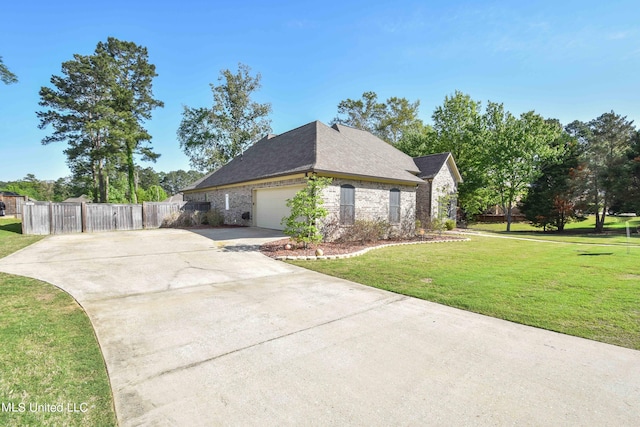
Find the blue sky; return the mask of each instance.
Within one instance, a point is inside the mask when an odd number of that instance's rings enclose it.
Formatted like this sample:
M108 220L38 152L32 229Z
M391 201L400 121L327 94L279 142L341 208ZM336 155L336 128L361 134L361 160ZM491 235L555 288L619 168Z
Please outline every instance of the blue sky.
M612 110L640 123L640 5L635 1L437 1L252 1L123 1L91 2L74 0L62 2L40 1L4 2L0 15L0 57L19 78L19 84L0 85L0 182L19 179L32 172L38 179L55 179L68 175L63 142L44 146L39 141L52 130L37 129L38 92L73 54L92 54L97 43L111 36L147 47L159 75L154 81L154 95L166 104L145 124L153 137L152 146L162 155L156 164L143 164L161 172L189 168L188 160L179 147L176 135L183 106L211 106L212 98L209 83L216 83L221 69L236 71L240 61L262 75L262 88L254 98L272 104L272 129L278 134L317 119L326 123L336 116L338 103L345 98L359 98L365 90L375 91L381 100L394 96L420 101L420 118L429 123L434 108L457 89L477 100L500 102L515 115L531 110L566 124L576 119L586 121Z

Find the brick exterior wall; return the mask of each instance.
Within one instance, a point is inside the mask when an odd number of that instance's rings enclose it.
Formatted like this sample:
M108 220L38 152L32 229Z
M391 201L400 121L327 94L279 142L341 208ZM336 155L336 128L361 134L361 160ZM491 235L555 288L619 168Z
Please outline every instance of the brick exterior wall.
M333 179L332 184L324 190L324 207L330 212L325 221L325 225L332 224L331 231L327 237L330 241L337 238L345 227L339 225L340 198L340 185L349 184L355 186L355 219L382 220L389 222L389 194L391 189L396 188L401 191L400 200L400 209L401 219L400 223L392 224L394 234L413 234L415 227L416 186L380 183L359 180L339 179ZM253 190L261 188L269 188L305 184L306 180L300 178L254 184L215 190L184 193L184 201L206 201L211 203L212 209L217 209L224 214L226 224L236 224L250 226L255 224L253 220L255 212L253 197ZM242 219L242 213L251 212L251 219ZM229 210L226 210L225 199L227 193L229 197Z
M253 196L253 190L263 188L270 188L297 185L304 185L307 181L303 178L298 178L294 179L287 179L280 181L261 183L208 191L184 193L184 201L206 201L211 202L211 208L219 210L224 216L225 220L225 224L235 224L247 226L254 225L253 219L255 214ZM250 211L250 219L243 219L242 214ZM226 210L226 194L229 194L229 210Z
M324 207L330 212L324 222L328 229L327 234L327 240L333 240L339 237L348 226L339 224L340 208L340 187L345 184L349 184L355 187L355 220L376 220L389 221L389 204L390 190L395 188L400 190L400 213L401 219L399 223L391 224L393 234L402 235L412 235L415 230L416 185L408 185L391 184L347 179L334 179L331 185L324 190Z

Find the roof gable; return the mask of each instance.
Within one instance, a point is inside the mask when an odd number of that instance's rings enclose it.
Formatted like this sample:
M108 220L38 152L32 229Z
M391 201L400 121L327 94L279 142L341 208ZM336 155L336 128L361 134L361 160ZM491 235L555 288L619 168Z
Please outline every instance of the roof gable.
M419 170L416 166L411 157L396 148L392 145L368 132L343 125L335 124L331 128L336 130L342 135L349 140L353 147L357 147L357 151L356 155L367 161L373 166L388 165L403 171L413 174L419 173Z
M263 138L250 147L242 154L234 158L227 164L206 176L186 189L213 187L296 173L310 171L315 163L315 154L316 132L315 128L319 122L313 122L277 136L270 135Z
M433 179L438 174L445 164L447 163L455 179L458 183L463 181L452 155L450 152L446 152L442 153L413 158L413 160L420 171L418 177L425 179Z

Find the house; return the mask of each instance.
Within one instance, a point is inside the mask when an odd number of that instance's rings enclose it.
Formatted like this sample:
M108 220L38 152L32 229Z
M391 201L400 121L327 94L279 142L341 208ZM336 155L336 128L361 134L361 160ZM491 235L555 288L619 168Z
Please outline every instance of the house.
M180 203L184 202L184 197L182 192L179 192L171 196L164 200L163 201L163 202L172 203Z
M12 216L17 217L22 214L22 204L30 199L26 196L23 196L17 193L8 191L0 191L0 201L4 202L6 207L5 212L5 216Z
M337 124L329 127L318 120L279 135L268 135L224 166L183 190L185 200L209 202L224 214L226 223L248 225L274 229L284 229L280 221L291 213L285 202L306 185L306 177L314 175L333 178L331 185L323 191L324 206L330 213L324 221L325 227L333 227L337 233L360 219L387 221L398 233L413 233L419 194L431 194L431 200L438 200L436 192L440 181L457 183L461 180L451 156L445 156L435 175L430 169L422 173L420 163L436 169L436 162L424 160L418 164L412 158L368 132ZM439 177L438 173L453 173L451 180ZM435 207L421 211L433 213ZM447 191L456 191L454 184ZM421 189L428 185L429 189Z

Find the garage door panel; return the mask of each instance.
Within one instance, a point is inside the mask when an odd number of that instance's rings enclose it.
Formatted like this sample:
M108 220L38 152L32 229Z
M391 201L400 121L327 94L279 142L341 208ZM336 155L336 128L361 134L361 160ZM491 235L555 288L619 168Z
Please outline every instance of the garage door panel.
M292 198L301 189L305 186L292 186L290 187L282 187L257 189L255 193L256 198L255 203L255 210L256 226L266 228L281 230L285 227L281 224L282 218L290 215L290 209L286 205L286 200Z

